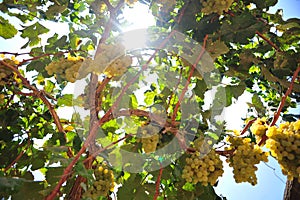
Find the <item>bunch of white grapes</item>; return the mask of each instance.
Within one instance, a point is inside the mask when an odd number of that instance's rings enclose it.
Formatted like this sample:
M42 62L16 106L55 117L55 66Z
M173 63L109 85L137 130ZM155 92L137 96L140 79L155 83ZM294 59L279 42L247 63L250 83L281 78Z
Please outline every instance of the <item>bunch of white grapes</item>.
M279 125L279 127L273 126L269 127L266 134L268 138L266 142L266 147L270 149L271 155L275 157L280 165L282 170L283 174L287 175L288 179L292 180L296 177L300 183L300 120L294 122L287 122Z
M46 66L46 70L49 75L55 75L60 77L61 78L70 82L75 82L78 77L79 73L78 72L83 62L83 58L79 57L71 57L65 58L63 57L58 60L54 61L53 61L48 65Z
M131 65L132 61L131 56L127 55L125 55L125 48L121 43L111 44L104 44L104 43L100 45L100 51L99 55L96 55L94 60L88 59L84 62L79 72L80 76L84 76L89 73L94 72L92 73L100 74L104 73L105 74L109 77L119 76L125 73L128 67Z
M199 181L203 186L207 186L208 184L213 185L217 182L217 180L223 173L223 165L219 155L214 151L216 150L211 150L211 149L210 145L204 140L202 139L198 139L194 141L196 152L192 153L187 159L186 157L186 164L183 170L182 174L182 178L183 178L188 182L192 182L190 183L197 184Z
M249 182L253 185L257 185L257 177L255 173L257 169L256 164L259 164L261 161L266 162L268 161L268 155L270 155L266 152L263 152L261 148L253 142L252 143L250 138L245 138L229 136L226 139L230 144L231 145L224 150L233 150L233 154L228 157L226 161L227 162L228 162L230 167L233 167L234 178L237 183L245 182Z

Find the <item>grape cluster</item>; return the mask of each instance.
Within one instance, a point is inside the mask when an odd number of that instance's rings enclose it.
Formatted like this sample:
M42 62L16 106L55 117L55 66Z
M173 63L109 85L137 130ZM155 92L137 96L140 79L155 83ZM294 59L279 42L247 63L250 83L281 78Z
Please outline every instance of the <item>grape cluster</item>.
M0 86L3 85L1 86L8 84L6 83L10 82L11 78L13 74L12 70L3 65L0 64ZM12 60L6 58L6 59L2 60L5 62L10 65L14 66L15 64L16 63Z
M147 125L149 126L142 127L138 132L138 137L141 137L137 140L142 143L142 147L145 153L147 154L151 153L155 151L159 142L160 136L158 133L159 133L159 128L152 125Z
M226 159L226 162L228 162L230 167L233 167L234 178L237 183L245 182L249 182L253 185L257 185L257 178L255 172L258 168L255 165L260 163L262 161L267 162L268 160L268 154L267 152L263 152L261 148L253 142L252 143L250 138L244 138L228 136L226 139L230 144L231 145L224 150L232 150L234 151L232 155Z
M201 12L207 15L214 13L221 15L223 14L223 11L228 11L229 7L231 6L234 1L235 0L200 0L201 3L203 7L202 6Z
M55 74L59 76L61 78L70 82L75 82L78 77L79 73L78 72L83 62L83 58L79 57L71 57L65 58L63 57L59 59L59 60L51 62L50 64L45 67L47 68L45 68L48 74L51 75Z
M91 187L89 187L87 191L86 190L82 197L94 199L98 199L101 196L107 196L107 195L109 191L113 191L114 187L114 178L113 171L109 169L107 165L105 164L101 164L101 165L97 167L94 171L94 175L96 179Z
M132 61L131 57L128 55L124 55L125 53L125 47L120 43L116 43L118 44L100 44L101 53L92 60L89 59L85 62L84 62L80 72L80 76L85 75L92 72L100 74L104 72L108 77L118 76L124 73L130 65L131 65Z
M283 174L287 175L290 180L294 178L298 178L299 183L300 181L300 120L294 122L288 122L281 124L278 128L274 126L270 127L267 132L267 136L268 138L266 143L266 147L270 149L271 155L275 157L278 161L282 169Z
M127 55L128 56L123 56L120 58L118 58L111 63L105 70L104 72L108 77L119 76L125 73L127 69L127 67L131 65L132 61L131 57Z
M183 178L188 182L192 182L190 183L197 184L199 181L203 186L207 186L209 184L214 185L219 177L222 176L223 172L223 167L222 162L220 159L220 155L216 154L215 150L210 150L210 145L209 145L201 139L199 141L198 138L195 142L195 148L197 151L193 153L187 158L186 159L186 164L183 170L182 174L182 178Z
M265 135L268 128L268 125L266 123L266 118L258 118L252 125L250 128L251 132L255 135L256 141L261 141L263 135Z

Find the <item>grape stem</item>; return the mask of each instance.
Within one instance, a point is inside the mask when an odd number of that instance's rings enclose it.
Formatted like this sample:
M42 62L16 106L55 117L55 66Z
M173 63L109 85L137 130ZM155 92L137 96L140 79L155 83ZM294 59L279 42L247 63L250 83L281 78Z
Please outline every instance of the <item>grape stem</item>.
M281 51L278 46L271 41L267 38L261 33L258 31L255 32L255 33L264 40L276 50L276 51L281 52Z
M256 118L253 119L249 121L248 122L247 124L243 129L240 134L241 135L242 135L247 132L247 131L252 124L256 121Z
M294 83L300 71L300 64L294 73L289 87L283 96L275 114L272 120L272 121L269 126L274 126L279 118L280 116L280 114L284 106L285 102L287 98L291 93L294 85ZM263 144L267 139L267 136L265 135L263 135L262 138L258 144L259 146Z
M160 192L159 193L161 179L163 171L164 167L163 169L161 162L160 164L160 168L156 183L156 189L155 194L153 198L153 200L157 200L158 197Z

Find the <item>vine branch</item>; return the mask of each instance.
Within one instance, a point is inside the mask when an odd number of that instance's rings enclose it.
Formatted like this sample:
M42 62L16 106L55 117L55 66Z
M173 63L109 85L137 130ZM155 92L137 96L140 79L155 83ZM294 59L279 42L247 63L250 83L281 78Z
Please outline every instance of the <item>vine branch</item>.
M294 83L300 71L300 65L299 65L294 73L289 87L283 96L280 102L279 106L276 111L271 123L270 124L269 126L274 126L279 118L280 116L280 114L284 106L285 102L287 98L291 93L293 89ZM258 145L261 145L267 140L267 136L265 135L263 135L261 140L259 141Z
M157 200L158 197L160 192L159 192L161 180L162 175L163 171L163 168L161 162L160 164L160 168L156 183L156 189L155 194L153 200Z
M261 33L258 31L255 32L255 33L264 40L270 45L277 51L280 52L281 51L278 46L271 41Z

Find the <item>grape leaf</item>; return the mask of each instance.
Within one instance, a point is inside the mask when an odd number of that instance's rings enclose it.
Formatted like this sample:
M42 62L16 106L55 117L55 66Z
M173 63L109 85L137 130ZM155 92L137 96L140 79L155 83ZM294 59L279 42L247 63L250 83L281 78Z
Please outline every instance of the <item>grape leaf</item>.
M72 106L73 95L71 94L66 94L61 97L57 99L57 102L58 106Z
M5 19L1 16L0 17L0 36L4 38L4 39L8 39L12 38L16 35L18 31L17 30L13 25L9 23L9 21Z

